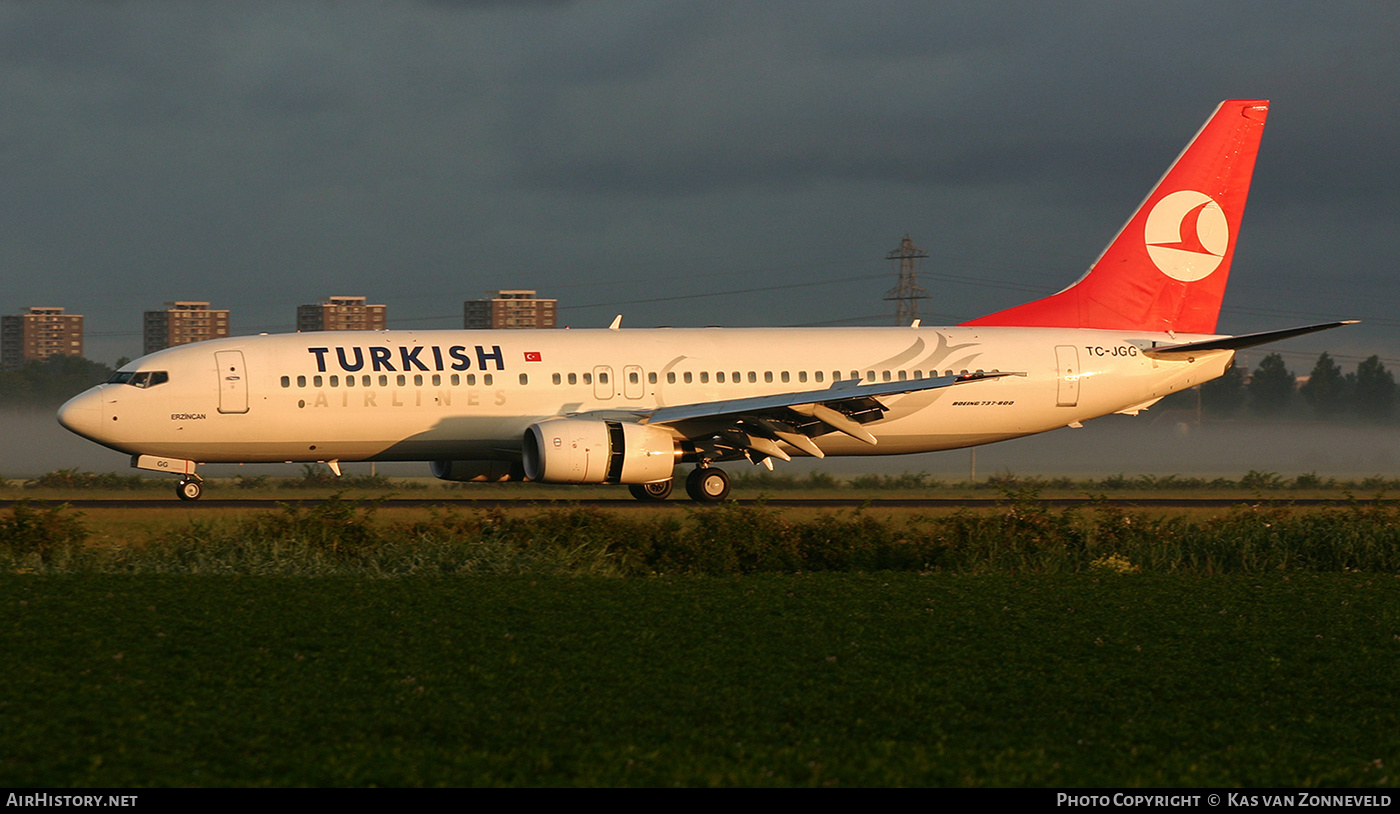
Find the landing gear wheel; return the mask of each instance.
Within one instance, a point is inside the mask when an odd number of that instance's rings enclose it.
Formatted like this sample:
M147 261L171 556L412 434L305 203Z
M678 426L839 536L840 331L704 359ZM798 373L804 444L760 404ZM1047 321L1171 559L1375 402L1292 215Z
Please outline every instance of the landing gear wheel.
M194 480L181 480L177 485L177 495L181 500L188 501L198 500L202 493L202 486L201 482Z
M730 491L730 482L728 476L723 470L715 468L697 468L691 472L686 481L686 490L691 499L703 503L719 503L726 499Z
M668 480L642 484L635 484L629 485L629 490L633 497L642 501L663 501L672 493L673 481Z

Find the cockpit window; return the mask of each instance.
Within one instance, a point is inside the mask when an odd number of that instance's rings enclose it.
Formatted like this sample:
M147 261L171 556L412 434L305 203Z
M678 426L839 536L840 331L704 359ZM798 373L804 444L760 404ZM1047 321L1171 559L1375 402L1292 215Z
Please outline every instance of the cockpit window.
M124 371L115 373L107 383L128 384L142 389L156 386L165 383L169 380L167 371L141 371L137 372Z

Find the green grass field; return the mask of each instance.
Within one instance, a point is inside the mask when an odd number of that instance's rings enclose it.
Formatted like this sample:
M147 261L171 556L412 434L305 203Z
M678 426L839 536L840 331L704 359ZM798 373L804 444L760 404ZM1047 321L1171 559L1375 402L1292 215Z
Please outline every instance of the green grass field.
M644 785L1245 786L1388 785L1400 742L1400 708L1394 704L1394 675L1400 659L1400 580L1393 575L1321 574L1251 576L885 574L881 573L620 579L583 577L313 578L226 576L0 576L4 742L0 749L0 784L8 786Z
M937 513L783 510L758 505L620 512L586 508L429 509L344 499L274 510L99 510L86 515L50 502L19 503L0 515L0 785L37 787L475 785L1389 786L1400 740L1393 680L1400 662L1400 506L1363 502L1319 508L1244 505L1207 514L1130 512L1110 507L1051 508L1024 494L993 508Z

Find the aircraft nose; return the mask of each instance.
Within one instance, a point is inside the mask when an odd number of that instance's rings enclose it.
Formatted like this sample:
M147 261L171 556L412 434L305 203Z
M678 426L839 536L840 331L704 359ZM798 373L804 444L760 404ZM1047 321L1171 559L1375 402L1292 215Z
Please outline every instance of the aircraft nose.
M98 440L98 434L102 427L102 397L99 388L92 388L74 397L61 406L57 415L58 422L68 430L91 440Z

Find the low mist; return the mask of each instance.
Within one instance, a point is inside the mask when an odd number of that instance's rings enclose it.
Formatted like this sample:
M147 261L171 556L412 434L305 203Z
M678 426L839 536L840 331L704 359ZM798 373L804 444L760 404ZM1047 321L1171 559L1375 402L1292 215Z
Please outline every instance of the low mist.
M1239 477L1252 469L1290 477L1309 473L1342 479L1381 475L1392 478L1400 467L1400 428L1299 422L1212 422L1199 426L1145 413L1138 417L1111 416L1088 422L1080 429L1067 429L975 448L976 477L1005 474L1099 478L1119 474L1141 474ZM52 412L9 412L0 417L0 477L28 478L59 469L131 473L128 457L71 434L56 423ZM956 450L929 454L775 462L775 471L801 474L818 467L836 476L864 473L891 474L925 472L946 480L966 480L972 472L974 450ZM205 465L200 472L212 477L230 477L235 474L286 476L301 474L301 465ZM428 476L425 463L378 464L377 472L394 477ZM743 472L750 464L739 462L724 465L733 473ZM369 464L351 464L346 471L369 472Z

